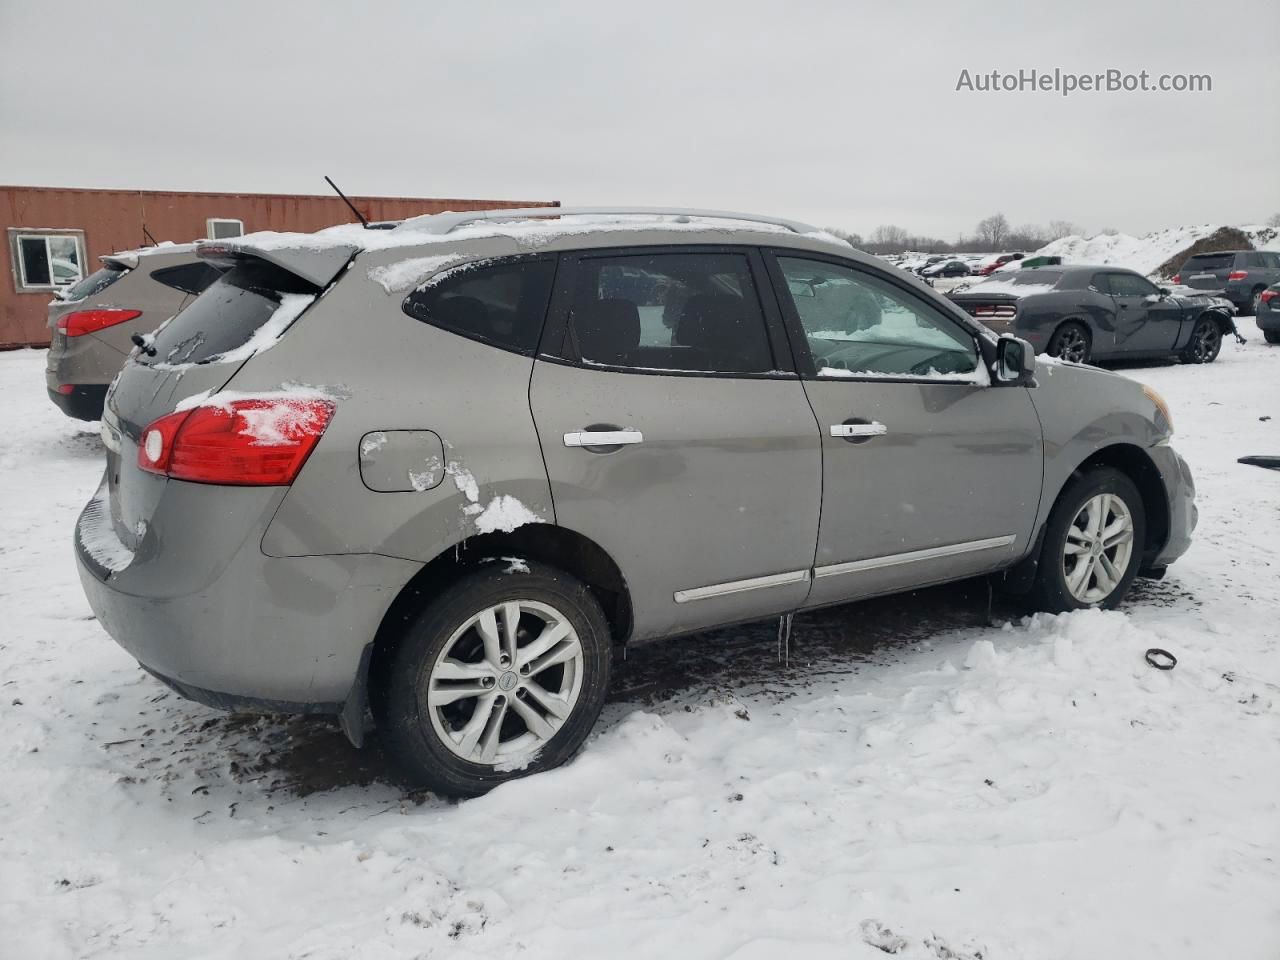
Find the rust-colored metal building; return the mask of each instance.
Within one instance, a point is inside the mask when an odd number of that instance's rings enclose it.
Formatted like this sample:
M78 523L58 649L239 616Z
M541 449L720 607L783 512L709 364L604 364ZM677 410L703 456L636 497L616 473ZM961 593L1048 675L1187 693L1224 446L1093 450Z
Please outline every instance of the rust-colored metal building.
M12 186L0 186L0 222L6 229L7 278L0 287L0 348L48 345L46 305L56 290L97 269L97 257L162 241L187 242L195 239L228 237L261 230L310 231L356 219L337 195L306 195L209 193ZM352 197L352 202L369 221L394 220L446 211L559 205L553 201L504 201L448 198Z

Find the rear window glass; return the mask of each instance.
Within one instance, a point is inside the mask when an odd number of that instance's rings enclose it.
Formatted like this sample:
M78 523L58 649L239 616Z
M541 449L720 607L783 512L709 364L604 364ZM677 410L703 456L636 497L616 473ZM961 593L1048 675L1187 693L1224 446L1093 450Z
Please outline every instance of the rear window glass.
M1220 254L1205 254L1192 256L1187 262L1183 269L1189 271L1212 271L1231 268L1234 264L1235 253L1222 253Z
M128 267L118 266L105 266L67 288L62 293L62 298L66 300L81 300L101 292L129 272Z
M236 266L223 275L159 330L153 343L155 357L139 357L140 362L169 365L238 360L249 356L242 349L250 346L256 335L265 342L268 333L272 343L314 298L320 289L289 273L259 260Z
M440 274L409 295L403 303L404 312L419 320L464 336L531 356L537 347L555 273L555 260L543 259L484 261L464 265Z
M223 271L204 261L193 262L154 270L150 275L152 279L164 285L187 294L199 294L219 278Z

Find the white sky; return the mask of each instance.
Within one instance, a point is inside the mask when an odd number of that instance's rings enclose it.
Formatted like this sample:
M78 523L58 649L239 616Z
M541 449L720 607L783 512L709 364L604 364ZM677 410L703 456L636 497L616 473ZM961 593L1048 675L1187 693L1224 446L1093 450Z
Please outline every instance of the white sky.
M43 185L320 193L327 172L350 194L552 199L575 204L664 204L750 210L867 233L884 222L949 239L999 210L1015 225L1059 219L1138 233L1176 224L1261 222L1280 209L1280 4L1274 0L1037 3L1033 0L929 3L786 2L468 3L215 0L205 3L0 0L0 182ZM1029 69L1211 74L1212 93L965 93L954 90L960 73Z

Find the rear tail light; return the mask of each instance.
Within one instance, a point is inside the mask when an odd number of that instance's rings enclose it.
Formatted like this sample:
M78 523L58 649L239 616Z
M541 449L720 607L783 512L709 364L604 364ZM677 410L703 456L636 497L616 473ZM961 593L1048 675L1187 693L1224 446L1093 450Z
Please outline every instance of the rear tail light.
M141 311L122 309L95 309L69 313L57 320L57 329L69 337L91 334L110 327L136 318L142 315Z
M1009 319L1016 316L1016 306L1009 304L997 304L993 305L983 305L975 307L973 313L974 317L987 318Z
M138 452L139 468L176 479L207 484L247 486L287 485L292 483L331 420L335 408L331 401L313 398L284 397L245 399L173 413L157 420L144 430Z
M69 395L73 393L75 388L74 384L61 384L56 387L56 392L61 395Z
M1171 282L1178 284L1182 283L1181 277L1179 272L1171 278Z
M1272 300L1280 296L1280 291L1274 290L1266 290L1261 295L1261 302L1268 303Z
M1233 271L1228 274L1227 279L1229 281L1237 281L1245 279L1248 275L1248 271Z

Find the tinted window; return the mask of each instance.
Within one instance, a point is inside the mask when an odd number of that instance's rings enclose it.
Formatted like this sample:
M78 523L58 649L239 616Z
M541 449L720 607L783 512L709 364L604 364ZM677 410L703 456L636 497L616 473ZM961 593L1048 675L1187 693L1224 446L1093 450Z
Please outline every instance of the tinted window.
M222 271L210 264L201 261L196 263L184 264L155 270L150 275L152 279L164 285L187 294L198 294L202 292L222 275Z
M1114 273L1106 275L1111 293L1116 296L1146 296L1157 292L1157 288L1147 280L1134 274Z
M1209 254L1195 255L1188 260L1182 269L1185 272L1210 272L1218 270L1230 269L1234 265L1235 253L1221 253L1219 254Z
M437 275L407 297L403 305L404 311L414 318L461 335L529 355L536 350L555 273L555 260L545 259L485 261L463 265Z
M129 272L129 268L121 266L109 265L103 267L82 280L67 288L64 295L66 300L80 300L94 295L101 292Z
M878 277L839 264L781 256L778 260L819 376L848 376L853 375L923 377L975 374L979 361L975 340L966 330L935 308Z
M572 352L584 362L636 369L726 373L761 373L775 369L766 326L745 254L677 253L585 258L579 261L569 328Z
M260 261L252 261L232 268L160 329L153 344L155 357L140 357L138 362L178 364L212 361L247 344L283 306L282 327L286 326L319 292L318 288L287 272Z

